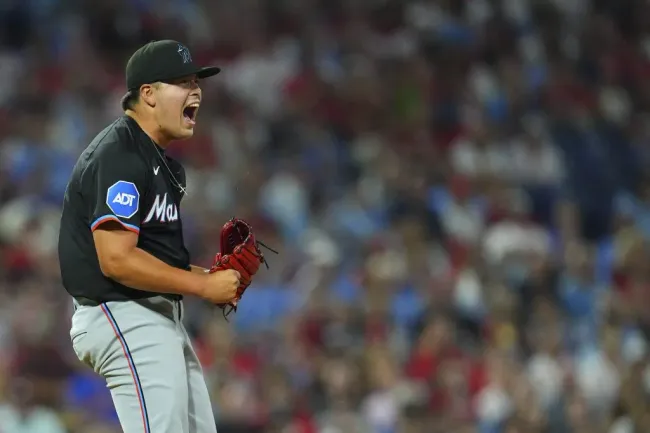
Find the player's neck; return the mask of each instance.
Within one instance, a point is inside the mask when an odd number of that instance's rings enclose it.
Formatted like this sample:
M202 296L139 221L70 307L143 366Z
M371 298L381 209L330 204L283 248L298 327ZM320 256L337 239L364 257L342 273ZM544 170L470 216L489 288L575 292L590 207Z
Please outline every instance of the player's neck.
M164 149L169 145L170 141L162 132L154 118L147 119L145 116L142 116L135 111L131 110L128 110L124 113L136 121L140 127L157 145Z

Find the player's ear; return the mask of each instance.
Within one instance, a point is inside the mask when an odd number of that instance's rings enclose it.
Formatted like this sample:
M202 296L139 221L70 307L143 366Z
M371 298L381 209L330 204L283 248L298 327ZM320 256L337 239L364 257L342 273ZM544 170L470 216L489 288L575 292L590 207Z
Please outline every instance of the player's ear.
M156 86L149 84L145 84L140 87L140 98L142 102L151 107L154 107L156 104Z

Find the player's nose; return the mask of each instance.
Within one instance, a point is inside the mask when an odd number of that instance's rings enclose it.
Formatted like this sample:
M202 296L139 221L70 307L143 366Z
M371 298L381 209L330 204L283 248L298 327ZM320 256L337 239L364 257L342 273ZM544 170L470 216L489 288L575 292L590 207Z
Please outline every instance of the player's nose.
M193 102L193 103L196 102L201 103L202 91L198 84L192 88L189 94L189 100Z
M199 80L200 79L196 78L192 80L191 81L191 90L192 92L201 90Z

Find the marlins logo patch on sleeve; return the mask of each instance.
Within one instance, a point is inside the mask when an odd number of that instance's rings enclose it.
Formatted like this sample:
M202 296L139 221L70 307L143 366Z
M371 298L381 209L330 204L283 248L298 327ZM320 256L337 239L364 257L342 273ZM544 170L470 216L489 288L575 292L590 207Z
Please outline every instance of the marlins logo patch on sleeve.
M134 183L120 180L108 188L106 202L108 206L116 216L128 219L135 215L138 211L139 207L139 193Z

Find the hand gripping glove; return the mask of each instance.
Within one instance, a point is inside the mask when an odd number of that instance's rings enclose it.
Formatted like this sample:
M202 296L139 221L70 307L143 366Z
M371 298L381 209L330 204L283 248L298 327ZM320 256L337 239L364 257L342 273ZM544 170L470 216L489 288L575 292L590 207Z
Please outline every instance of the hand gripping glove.
M277 252L257 240L250 224L240 218L233 218L222 226L220 237L220 252L215 256L214 263L210 269L209 273L230 269L238 271L242 275L236 297L231 303L217 304L223 311L224 318L237 309L237 304L252 281L253 276L257 273L261 264L265 264L268 270L268 265L264 256L259 247L261 246L277 254Z

